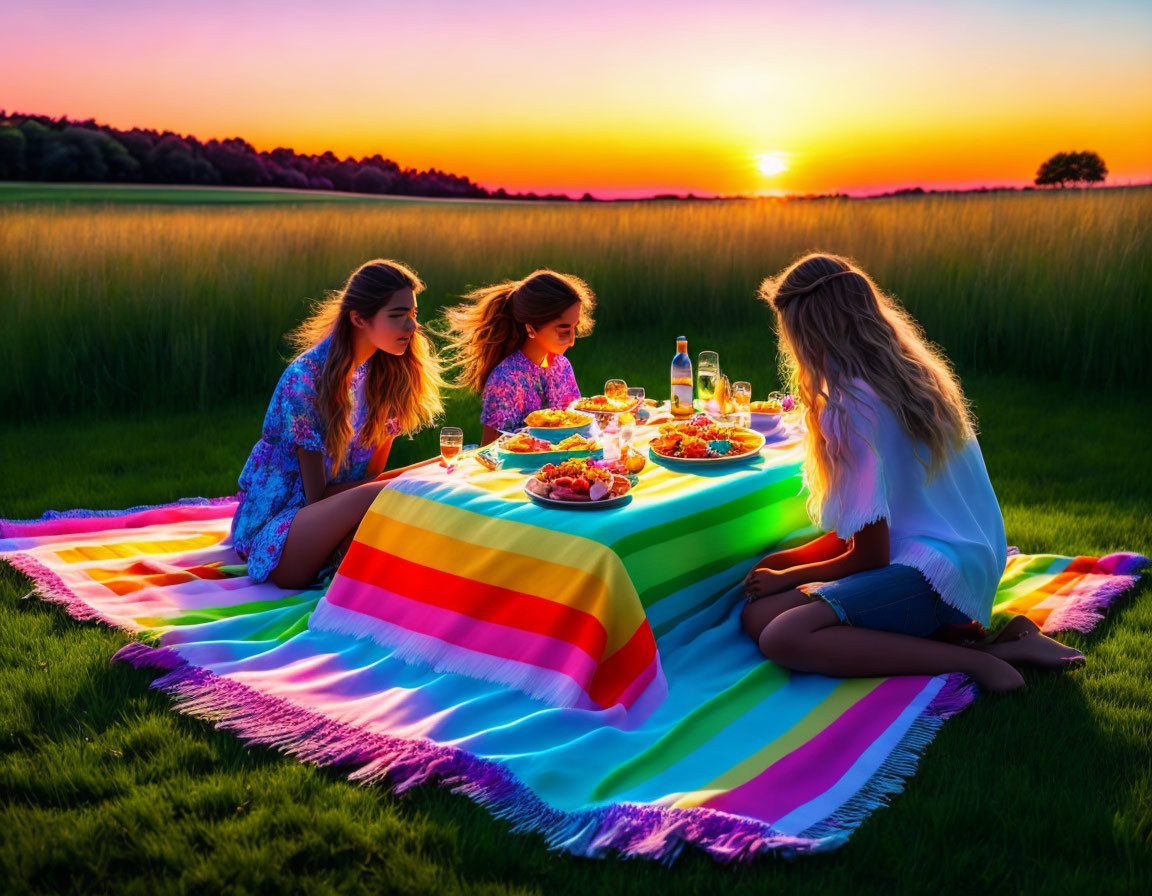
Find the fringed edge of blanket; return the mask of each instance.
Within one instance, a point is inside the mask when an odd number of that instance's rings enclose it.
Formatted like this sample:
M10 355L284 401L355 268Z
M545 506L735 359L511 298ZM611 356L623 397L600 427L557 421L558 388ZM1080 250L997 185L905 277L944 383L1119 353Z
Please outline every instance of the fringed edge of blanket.
M832 827L822 836L782 835L763 822L703 808L682 809L623 803L569 813L549 806L505 767L457 748L421 739L407 739L361 730L187 663L173 650L134 642L121 649L113 658L140 667L156 667L167 672L151 684L171 696L180 712L215 722L215 727L232 732L247 743L266 745L316 765L353 766L348 779L361 784L387 783L398 795L419 784L434 783L471 798L495 816L510 821L513 832L541 834L550 848L590 858L614 853L671 863L689 843L721 862L744 862L769 851L788 856L832 849L846 841L850 829Z
M892 798L904 791L906 782L915 774L922 755L945 722L971 704L977 697L976 689L965 674L954 673L949 675L938 693L912 724L877 771L872 775L861 789L827 818L801 833L805 836L817 839L841 834L846 836L856 829L876 810L889 804Z
M237 502L239 494L212 498L192 497L182 498L176 501L152 505L140 505L124 509L99 510L81 509L74 509L66 511L47 510L41 517L33 519L0 519L0 538L12 537L12 532L15 528L24 529L42 524L71 519L113 518L127 516L133 514L179 507L200 506L214 506Z
M138 632L141 628L132 625L130 620L109 616L97 610L73 592L57 574L26 553L14 552L0 555L0 560L9 564L32 580L34 587L28 594L24 595L24 599L36 596L47 602L61 605L70 616L79 621L100 621L112 627L130 632Z
M1107 555L1098 559L1093 570L1088 575L1108 577L1084 585L1082 592L1069 595L1061 595L1063 602L1049 614L1042 627L1045 633L1071 630L1083 633L1090 632L1103 617L1104 613L1118 597L1135 586L1152 561L1141 555L1124 553ZM1118 567L1125 569L1122 573L1113 571Z

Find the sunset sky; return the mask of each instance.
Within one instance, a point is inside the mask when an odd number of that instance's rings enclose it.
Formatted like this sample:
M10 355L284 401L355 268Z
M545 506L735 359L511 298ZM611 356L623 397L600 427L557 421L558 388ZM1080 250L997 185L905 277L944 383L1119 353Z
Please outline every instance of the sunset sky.
M1040 161L1057 150L1093 149L1105 157L1113 184L1152 181L1152 2L812 2L528 2L524 0L406 3L361 0L167 3L162 0L0 0L0 109L186 132L203 139L242 136L262 150L285 144L299 151L386 156L407 167L435 167L468 176L486 187L620 196L689 191L705 195L881 191L904 186L957 187L1029 184Z

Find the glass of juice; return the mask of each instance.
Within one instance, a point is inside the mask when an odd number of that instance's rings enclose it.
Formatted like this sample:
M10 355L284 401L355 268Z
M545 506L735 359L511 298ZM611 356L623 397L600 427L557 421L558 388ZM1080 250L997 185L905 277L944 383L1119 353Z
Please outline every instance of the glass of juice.
M713 399L720 372L718 354L713 351L704 351L699 353L697 367L697 396L701 402L706 403Z
M454 459L460 454L463 442L463 434L461 429L457 427L443 427L440 432L440 451L443 465L447 467L449 474L455 469Z
M750 425L750 407L752 390L750 382L745 381L738 381L732 385L732 396L735 408L735 412L739 415L740 424L746 426Z

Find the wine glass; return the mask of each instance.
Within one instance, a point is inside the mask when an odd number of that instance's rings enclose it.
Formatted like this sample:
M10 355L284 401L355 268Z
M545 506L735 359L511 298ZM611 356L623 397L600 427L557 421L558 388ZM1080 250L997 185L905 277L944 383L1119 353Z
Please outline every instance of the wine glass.
M463 431L457 427L443 427L440 432L440 451L443 465L447 467L449 474L455 469L454 461L461 451L463 442Z
M711 401L715 394L716 386L720 373L718 354L713 351L703 351L698 354L697 379L697 396L703 404Z
M614 378L606 381L604 388L604 393L605 397L612 401L623 402L627 400L629 390L626 381Z
M645 399L646 395L644 387L629 387L627 390L628 399L632 402L634 408L633 412L638 423L643 423L649 418L649 412L645 405Z
M750 424L750 406L752 390L750 382L745 381L738 381L732 385L732 396L735 407L735 411L739 418L741 424L746 426Z

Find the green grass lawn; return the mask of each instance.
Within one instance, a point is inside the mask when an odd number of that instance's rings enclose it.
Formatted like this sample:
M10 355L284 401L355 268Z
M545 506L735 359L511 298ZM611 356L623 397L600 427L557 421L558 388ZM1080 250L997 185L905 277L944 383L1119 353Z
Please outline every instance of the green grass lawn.
M251 188L97 183L0 182L0 202L39 203L129 203L181 205L259 205L293 203L367 203L378 204L446 201L421 197L381 196L333 191Z
M1125 598L1093 634L1066 638L1088 653L1088 665L1065 675L1030 675L1027 691L980 701L943 727L905 793L870 818L842 850L792 861L766 858L732 869L689 851L670 870L645 861L587 860L547 852L538 836L515 835L463 797L425 786L398 800L384 788L353 786L337 770L306 767L267 748L248 748L205 722L171 712L168 698L147 689L153 673L108 662L127 637L98 625L77 623L52 604L20 599L31 586L6 566L0 575L0 889L7 892L382 892L412 893L697 892L847 894L909 892L1136 893L1152 879L1152 605L1147 584ZM978 409L987 464L1005 512L1008 539L1026 551L1099 554L1123 548L1152 554L1152 397L1142 393L1096 392L1003 378L968 378L965 384ZM263 403L243 403L201 414L173 413L142 418L32 422L0 429L0 517L32 517L49 508L111 508L230 493L263 415ZM432 435L396 447L396 464L430 452ZM475 414L474 402L450 408L455 420Z

